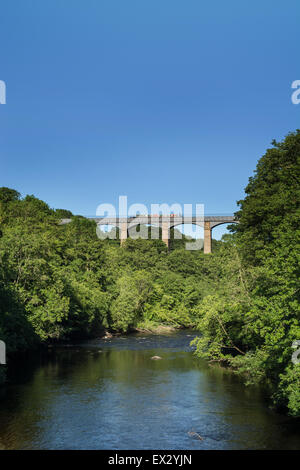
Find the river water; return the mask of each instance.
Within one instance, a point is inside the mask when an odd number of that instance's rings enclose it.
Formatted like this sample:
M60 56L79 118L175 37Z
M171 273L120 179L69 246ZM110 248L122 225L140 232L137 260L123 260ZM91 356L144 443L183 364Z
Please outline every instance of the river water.
M269 409L262 390L255 387L245 387L238 378L228 371L216 366L210 366L195 357L189 344L196 333L189 331L182 331L166 336L138 334L104 340L94 340L80 345L56 348L42 355L29 356L15 366L10 377L11 383L0 391L0 448L5 449L239 449L300 449L300 429L299 422L278 414ZM151 360L154 355L162 356L160 360ZM203 439L198 439L192 432L198 433Z

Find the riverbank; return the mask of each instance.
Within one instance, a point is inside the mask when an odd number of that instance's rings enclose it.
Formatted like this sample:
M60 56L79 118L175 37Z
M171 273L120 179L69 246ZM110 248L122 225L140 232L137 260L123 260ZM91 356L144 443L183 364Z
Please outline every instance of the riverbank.
M143 322L137 327L132 331L143 333L148 333L161 335L166 334L174 333L180 330L188 329L186 328L188 327L178 326L166 325L160 324L156 324L148 322Z
M157 335L161 335L175 333L180 330L191 329L189 328L181 326L166 325L162 324L158 324L150 322L140 322L137 327L130 328L127 332L123 332L115 331L105 330L102 335L98 336L101 339L108 339L119 336L124 335L124 336L136 333L143 333Z

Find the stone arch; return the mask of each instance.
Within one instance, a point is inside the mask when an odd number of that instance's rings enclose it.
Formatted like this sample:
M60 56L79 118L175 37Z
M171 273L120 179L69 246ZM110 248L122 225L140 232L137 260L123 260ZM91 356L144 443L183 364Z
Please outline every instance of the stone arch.
M171 235L171 231L172 229L176 229L176 227L193 226L198 227L202 229L204 229L204 222L195 221L191 220L192 221L187 221L181 220L183 221L170 221L169 229L168 230L169 244L171 249L176 247L177 241L176 243L176 238L172 238ZM186 249L197 250L202 249L203 249L204 243L204 232L202 238L196 238L196 241L191 239L190 244L187 240L186 242L187 244ZM186 235L183 230L182 235ZM182 239L182 237L178 239L178 240ZM200 239L201 241L199 245L199 243ZM193 246L194 243L194 248Z
M231 220L233 221L224 221L216 223L212 222L211 223L211 229L212 229L218 226L223 225L237 224L240 223L236 220Z
M150 221L141 219L140 221L135 220L127 224L127 237L135 239L135 238L154 239L162 239L162 229L161 225L158 221L149 223L149 222ZM141 232L141 236L136 236L138 237L132 236L135 234L131 233L138 228L136 227L145 227L145 229L143 228ZM155 230L152 230L152 226Z
M233 219L234 220L228 221L214 222L210 222L210 234L208 234L208 229L206 235L210 237L210 241L207 241L207 248L208 250L210 245L210 251L206 251L207 253L211 252L212 236L212 231L215 227L219 226L224 225L238 224L239 222L238 221Z
M192 221L185 222L183 221L176 221L172 222L171 220L169 228L170 229L180 225L195 225L203 228L204 226L204 222Z
M97 225L96 232L99 239L102 240L108 239L120 241L120 235L121 231L118 223L110 222L110 220L108 224L108 222L103 222L97 223ZM108 232L102 229L105 227L111 227L111 228ZM104 234L108 234L108 236L105 236ZM102 232L103 234L103 236L102 237Z

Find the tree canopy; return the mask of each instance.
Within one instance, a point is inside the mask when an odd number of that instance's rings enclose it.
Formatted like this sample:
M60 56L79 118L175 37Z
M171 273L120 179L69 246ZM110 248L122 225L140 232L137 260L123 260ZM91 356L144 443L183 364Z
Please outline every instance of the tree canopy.
M300 339L299 272L300 130L290 134L280 143L275 142L261 159L245 190L245 198L237 203L239 224L232 227L232 234L224 237L222 242L215 242L212 255L204 255L202 251L185 251L185 239L172 241L169 254L161 239L154 240L128 239L121 248L118 240L98 240L95 222L62 209L53 210L46 203L31 195L22 198L16 190L0 187L0 338L6 341L9 354L31 348L43 343L101 335L105 329L126 332L134 328L151 328L163 324L179 327L193 327L199 329L199 336L195 341L197 356L229 366L248 383L262 383L268 385L273 402L295 416L300 416L300 365L292 362L293 342ZM71 219L70 224L60 225L61 218Z

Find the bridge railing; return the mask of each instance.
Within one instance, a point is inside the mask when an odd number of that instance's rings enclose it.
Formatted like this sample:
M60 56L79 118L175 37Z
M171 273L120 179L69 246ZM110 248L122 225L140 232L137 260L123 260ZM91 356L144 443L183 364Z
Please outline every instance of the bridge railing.
M93 215L83 216L90 219L94 219L109 218L109 219L116 218L129 219L141 217L156 217L160 218L165 217L185 217L189 218L200 217L199 214L190 214L186 215L182 214L139 214L129 215L125 217L120 217L117 213L116 216L101 216ZM206 213L205 212L204 217L234 217L234 213Z

